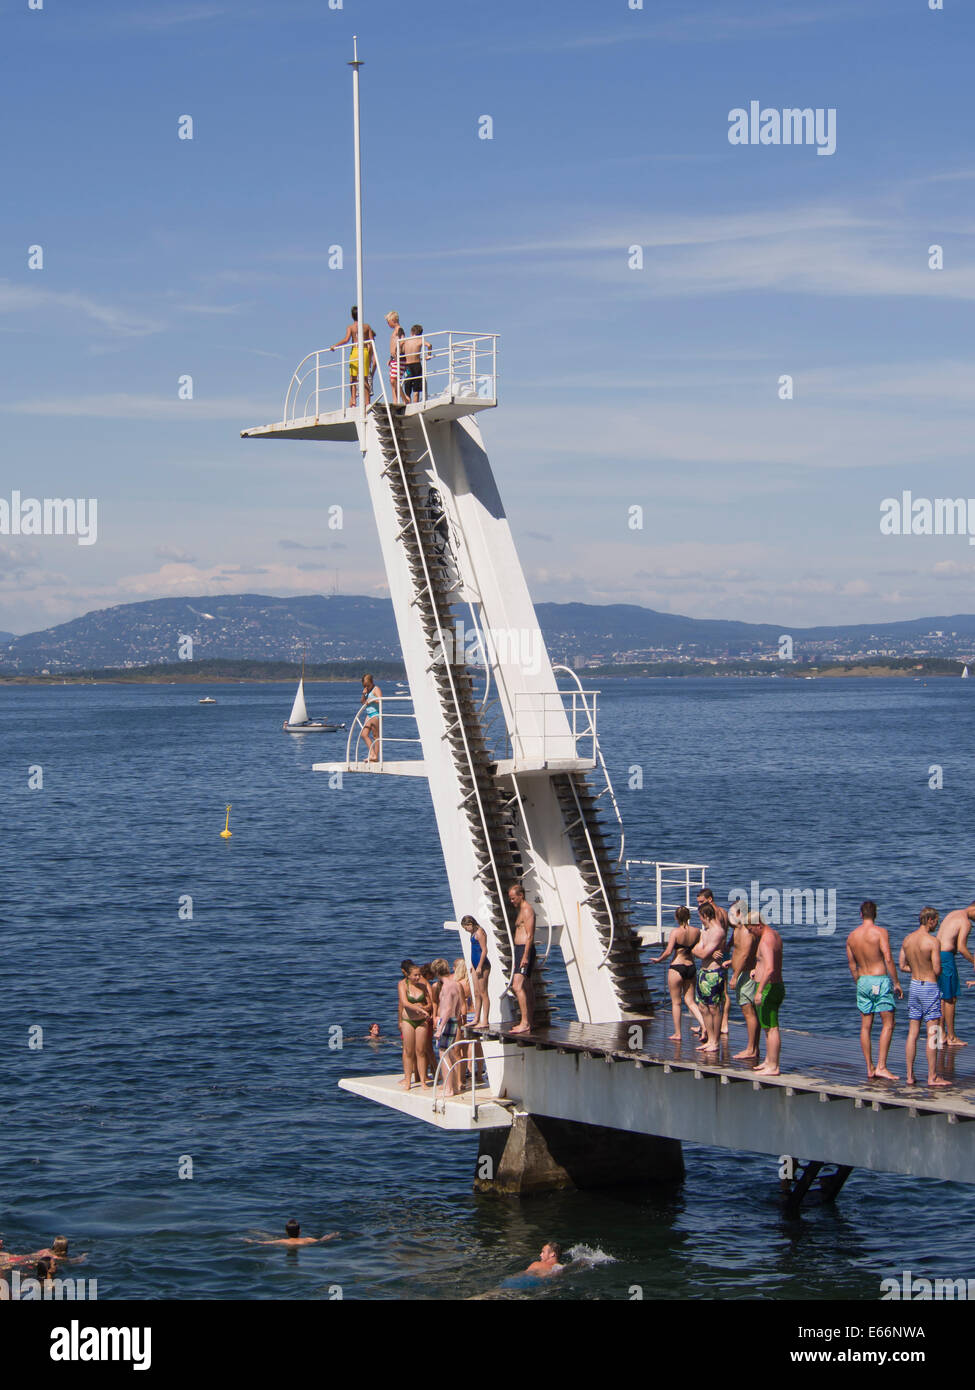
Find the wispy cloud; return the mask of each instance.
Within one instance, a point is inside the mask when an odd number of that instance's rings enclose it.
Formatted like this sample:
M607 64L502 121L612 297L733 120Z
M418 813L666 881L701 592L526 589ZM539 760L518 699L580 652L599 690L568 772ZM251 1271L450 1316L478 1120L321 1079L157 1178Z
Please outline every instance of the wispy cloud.
M204 4L164 6L156 0L151 8L126 7L126 11L115 18L118 27L131 29L154 30L184 27L216 20L234 14L235 20L240 18L228 4Z
M778 3L760 6L752 3L733 12L733 0L722 0L722 5L705 9L696 4L690 12L677 13L662 19L655 17L661 6L661 0L644 0L645 9L624 11L628 20L589 33L566 33L567 23L552 24L549 37L516 40L488 48L489 52L507 54L553 53L594 50L645 43L668 44L704 44L778 37L791 31L801 32L814 26L842 22L848 25L851 19L849 6L791 7ZM875 0L862 11L863 19L880 12L881 0ZM593 13L605 13L605 7L593 6ZM479 37L478 48L485 52L484 39ZM617 0L620 10L624 9L624 0Z
M182 550L173 547L163 546L157 546L152 550L155 557L164 561L175 563L196 564L196 557Z
M45 311L60 311L87 318L113 333L124 336L142 336L160 331L163 326L159 321L149 319L119 306L108 304L89 295L74 291L58 291L32 285L21 285L8 281L0 281L0 314L34 314Z
M285 538L281 539L277 542L279 548L289 550L327 552L336 547L333 546L319 545L311 545Z
M609 47L643 42L664 43L713 43L739 39L753 41L757 37L769 37L793 30L803 30L818 25L850 20L849 6L830 6L818 9L803 7L789 8L778 3L770 7L749 6L747 10L731 13L727 1L719 8L704 10L699 8L661 20L649 18L648 11L656 7L653 0L647 0L647 11L631 11L629 24L599 33L567 37L553 46L568 50Z
M190 424L206 419L231 420L246 427L246 421L275 419L281 414L281 404L263 404L247 397L199 398L187 401L156 396L120 392L89 396L55 397L13 402L0 402L0 411L37 416L72 416L111 419L178 421Z
M528 275L617 286L630 297L664 298L754 292L851 297L903 296L966 301L975 298L975 265L954 263L947 272L928 268L928 235L903 216L891 217L834 206L813 205L788 209L754 209L742 214L720 211L697 217L663 217L652 219L619 210L611 223L579 229L573 235L405 253L404 260L435 259L441 266L454 262L504 262L505 276ZM643 248L643 270L630 270L628 260L632 246Z

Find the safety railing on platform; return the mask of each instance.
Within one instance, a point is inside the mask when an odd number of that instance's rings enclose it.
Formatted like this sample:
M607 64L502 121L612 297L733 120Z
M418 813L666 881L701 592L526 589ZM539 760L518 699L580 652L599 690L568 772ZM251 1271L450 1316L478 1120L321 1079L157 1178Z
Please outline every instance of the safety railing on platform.
M395 380L383 355L382 370L377 372L379 348L375 338L364 343L366 389L369 401L386 400L396 403L464 402L494 404L497 399L497 334L479 334L445 330L422 336L424 342L417 360L411 363L402 354L397 357ZM296 368L287 391L283 416L285 422L316 419L323 415L350 412L361 383L356 342L339 347L317 350L307 355Z
M631 912L644 907L653 919L659 933L663 929L665 914L671 913L681 906L691 907L691 898L706 886L707 865L686 863L627 859L625 865L630 888ZM648 890L649 880L653 883L654 894L652 898L635 897L636 892ZM640 888L641 880L645 887Z
M598 691L584 691L581 687L567 691L518 691L514 693L514 727L509 736L510 754L516 763L578 758L595 762L598 744L596 728Z
M441 1050L433 1082L433 1114L446 1113L446 1100L462 1095L461 1091L448 1095L446 1088L448 1079L454 1071L466 1065L470 1067L470 1109L472 1122L477 1120L476 1081L478 1061L486 1067L486 1061L501 1059L504 1055L503 1050L485 1055L483 1041L477 1038L467 1038L458 1040ZM458 1053L445 1069L444 1064L449 1054ZM438 1085L443 1085L443 1093L438 1097ZM486 1080L482 1085L488 1085Z
M360 709L350 725L347 746L346 762L351 765L356 762L370 761L381 765L385 761L411 761L416 755L411 750L419 747L422 755L422 744L418 731L412 735L400 731L410 722L416 730L416 717L413 707L412 695L383 696L373 701L378 707L378 716L366 716L366 704ZM368 731L378 747L378 758L372 759L363 728L370 718L377 719L377 727ZM403 753L402 757L388 758L387 748L391 746L396 753ZM409 705L409 709L389 709L387 706Z

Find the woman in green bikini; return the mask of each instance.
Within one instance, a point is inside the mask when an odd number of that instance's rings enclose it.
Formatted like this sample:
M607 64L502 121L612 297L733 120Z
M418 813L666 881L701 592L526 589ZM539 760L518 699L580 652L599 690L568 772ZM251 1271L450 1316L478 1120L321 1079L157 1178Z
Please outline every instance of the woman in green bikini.
M399 1086L406 1090L412 1089L414 1072L418 1077L423 1087L431 1085L426 1076L433 1003L428 986L418 966L408 961L401 966L403 976L398 986L398 1013L403 1044L403 1063L404 1077Z

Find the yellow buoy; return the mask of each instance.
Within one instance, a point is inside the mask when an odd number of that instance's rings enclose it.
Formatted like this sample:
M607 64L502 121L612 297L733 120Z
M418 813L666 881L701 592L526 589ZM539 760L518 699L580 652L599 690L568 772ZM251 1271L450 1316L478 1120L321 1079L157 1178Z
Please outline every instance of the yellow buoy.
M224 830L220 832L221 838L232 838L232 833L229 829L229 818L231 807L228 803L226 810L226 821Z

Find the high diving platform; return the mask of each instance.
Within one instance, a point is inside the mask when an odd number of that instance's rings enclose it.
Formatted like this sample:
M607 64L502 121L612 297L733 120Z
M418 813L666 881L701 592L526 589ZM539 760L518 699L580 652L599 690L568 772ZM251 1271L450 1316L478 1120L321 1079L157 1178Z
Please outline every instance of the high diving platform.
M403 397L405 418L423 415L427 423L458 420L497 406L497 335L444 330L424 335L417 391ZM357 441L359 414L351 399L354 384L353 346L318 350L307 355L296 368L287 391L281 421L241 430L241 438L349 441ZM373 376L369 395L374 399L384 390L382 377L377 385ZM371 345L373 355L378 350L375 341Z

